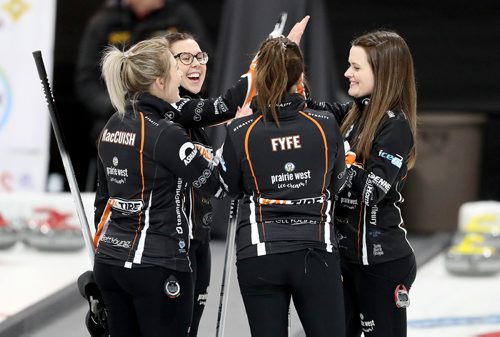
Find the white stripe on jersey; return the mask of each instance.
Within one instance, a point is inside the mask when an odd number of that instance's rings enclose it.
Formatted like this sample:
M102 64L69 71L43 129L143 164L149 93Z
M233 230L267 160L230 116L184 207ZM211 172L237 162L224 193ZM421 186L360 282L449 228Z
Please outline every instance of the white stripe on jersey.
M189 203L189 207L188 214L189 214L188 218L188 222L189 238L190 240L194 239L193 230L193 212L195 205L194 206L195 199L194 201L193 187L189 188L189 193L188 197Z
M394 205L397 210L398 210L400 219L400 223L398 225L399 228L403 231L405 235L405 239L407 242L412 251L414 252L414 250L407 238L407 231L403 226L403 220L400 207L397 206L395 201ZM404 199L403 198L401 194L398 189L399 186L398 186L400 182L398 182L396 186L396 191L398 191L399 198L398 202L400 202Z
M248 73L243 74L240 78L246 78L248 82L247 85L247 91L246 93L244 102L246 102L250 94L252 87L252 74L248 72Z
M250 198L250 206L249 204L250 212L250 216L249 220L251 225L251 240L253 245L257 245L257 252L258 256L265 255L266 255L265 243L261 242L258 230L258 225L256 220L256 216L255 209L256 206L253 195Z
M333 247L331 241L331 230L330 232L331 226L331 219L330 212L331 204L331 200L327 200L326 205L327 205L326 210L326 218L324 226L324 237L326 245L326 249L328 253L333 251Z
M257 245L257 252L258 256L266 255L266 250L265 243L263 242L258 244Z
M364 206L363 223L363 230L362 249L362 257L363 265L369 265L368 258L368 253L366 237L367 233L367 229L366 225L367 221L366 219L367 209L366 203Z
M133 261L134 263L139 264L141 263L142 258L144 250L145 242L150 223L150 212L152 201L152 197L153 191L151 191L148 205L145 211L145 220L143 229L141 231L138 246L135 253Z

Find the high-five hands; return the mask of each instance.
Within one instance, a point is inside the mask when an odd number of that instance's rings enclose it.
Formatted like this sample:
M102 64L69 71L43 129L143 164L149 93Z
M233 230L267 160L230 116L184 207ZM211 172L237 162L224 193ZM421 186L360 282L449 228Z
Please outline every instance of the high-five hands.
M300 44L300 41L309 21L310 17L311 16L307 15L301 21L296 23L292 28L289 33L287 37L298 45Z

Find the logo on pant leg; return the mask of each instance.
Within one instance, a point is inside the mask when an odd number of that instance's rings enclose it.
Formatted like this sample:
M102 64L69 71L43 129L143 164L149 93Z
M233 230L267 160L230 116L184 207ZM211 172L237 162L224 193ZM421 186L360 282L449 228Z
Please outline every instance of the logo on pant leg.
M197 299L198 305L204 305L202 306L206 305L206 302L208 298L208 294L206 293L202 293L204 294L199 294Z
M171 275L166 281L164 287L165 294L170 298L175 298L179 296L180 294L180 286L177 279L174 275Z
M362 330L364 333L373 332L375 328L375 324L374 320L365 320L364 316L361 312L360 314L360 322L362 329Z

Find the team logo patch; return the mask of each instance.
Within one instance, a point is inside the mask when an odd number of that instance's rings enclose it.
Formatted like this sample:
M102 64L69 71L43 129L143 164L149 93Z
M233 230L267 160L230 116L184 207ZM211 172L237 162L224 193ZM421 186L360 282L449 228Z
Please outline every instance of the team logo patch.
M206 213L203 217L203 224L209 226L212 222L212 212L210 212Z
M174 119L175 115L175 113L171 111L169 111L165 113L165 118L170 121Z
M390 154L382 150L380 150L378 156L388 160L393 165L399 168L401 168L403 163L403 157L397 154L395 155Z
M207 180L211 175L211 170L209 169L205 169L202 174L202 175L198 177L195 181L192 182L192 186L196 188L200 188L203 184L205 184Z
M197 151L196 148L193 143L189 142L186 142L180 147L179 152L179 158L183 161L186 166L193 160L196 155Z
M171 275L166 281L164 287L165 293L168 297L173 298L177 298L180 294L180 286L177 279L174 275Z
M202 119L201 115L203 111L203 108L205 103L202 101L200 101L197 105L194 111L195 113L193 120L198 121L200 121Z
M119 198L110 198L109 201L113 209L125 214L129 215L130 214L140 214L142 211L144 204L142 200L127 200Z
M295 166L294 163L291 162L287 162L284 167L285 171L288 172L292 172L295 170Z

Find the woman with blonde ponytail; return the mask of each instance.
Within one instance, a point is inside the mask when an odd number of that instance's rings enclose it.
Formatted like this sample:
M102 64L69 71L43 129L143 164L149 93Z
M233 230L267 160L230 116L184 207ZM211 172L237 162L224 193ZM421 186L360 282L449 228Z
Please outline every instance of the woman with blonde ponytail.
M116 112L109 120L98 138L98 184L95 201L96 247L94 274L105 304L111 336L158 336L187 337L191 321L193 297L192 270L188 253L190 244L188 220L185 214L184 195L190 187L210 195L219 196L225 193L216 163L202 156L183 127L169 120L176 117L186 123L201 124L230 116L245 99L248 84L243 80L225 96L206 100L180 100L179 89L182 74L164 36L139 42L125 51L109 46L102 59L102 74ZM223 106L227 114L223 117L214 110Z

